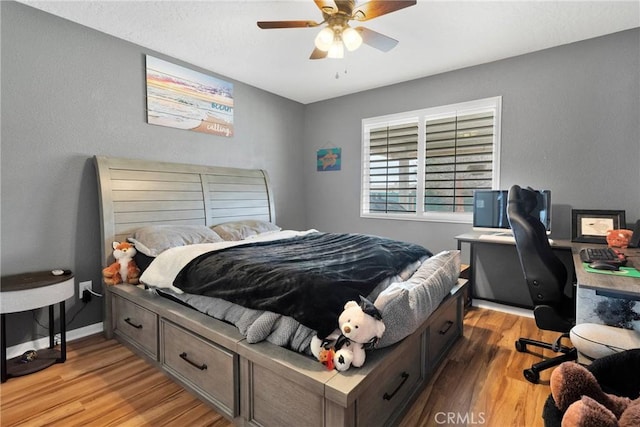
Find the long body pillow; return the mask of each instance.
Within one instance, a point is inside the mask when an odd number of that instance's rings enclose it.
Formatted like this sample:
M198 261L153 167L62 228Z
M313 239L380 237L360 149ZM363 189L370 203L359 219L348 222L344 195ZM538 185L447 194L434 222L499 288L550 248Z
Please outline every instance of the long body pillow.
M409 279L403 282L393 283L377 297L374 304L381 311L382 319L386 326L385 332L378 344L380 348L392 345L414 332L438 306L457 282L460 270L460 252L456 250L441 252L427 259Z

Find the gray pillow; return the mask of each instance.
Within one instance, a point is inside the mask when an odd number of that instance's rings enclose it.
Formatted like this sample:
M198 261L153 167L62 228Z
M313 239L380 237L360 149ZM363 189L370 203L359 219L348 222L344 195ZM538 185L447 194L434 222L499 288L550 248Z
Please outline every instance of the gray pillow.
M393 283L379 295L375 302L375 306L380 310L386 329L384 334L378 344L380 348L392 345L414 332L431 314L448 294L456 283L460 273L460 252L456 250L440 252L426 260L407 281Z
M282 229L271 222L259 220L239 220L241 221L226 222L212 227L212 230L216 232L220 237L226 241L239 241L251 236L271 231L279 231Z
M127 238L134 245L136 250L150 257L156 257L161 253L166 250L173 247L202 243L214 243L224 241L219 235L209 228L203 225L157 225L143 227L135 231L132 237Z

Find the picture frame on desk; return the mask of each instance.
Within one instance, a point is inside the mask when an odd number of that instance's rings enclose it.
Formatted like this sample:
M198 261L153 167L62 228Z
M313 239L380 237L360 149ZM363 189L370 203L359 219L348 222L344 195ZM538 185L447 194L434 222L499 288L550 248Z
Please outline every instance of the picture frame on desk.
M626 226L625 217L625 210L586 210L572 209L572 242L607 244L606 238L608 230L624 228Z

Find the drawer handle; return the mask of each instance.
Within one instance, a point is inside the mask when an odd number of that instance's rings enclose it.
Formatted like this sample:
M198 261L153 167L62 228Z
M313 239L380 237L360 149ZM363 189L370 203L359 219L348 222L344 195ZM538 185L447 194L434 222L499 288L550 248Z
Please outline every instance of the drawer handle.
M137 329L142 329L143 327L141 324L137 324L133 323L129 317L128 317L124 319L125 322L130 325Z
M179 355L183 360L184 360L193 366L199 369L200 370L205 370L207 369L207 365L205 364L199 365L191 360L190 361L186 352L184 352Z
M386 393L383 395L383 399L386 400L391 400L394 396L400 389L405 383L409 377L409 374L406 372L401 373L402 380L395 390L390 394Z
M454 322L449 320L447 321L446 321L442 328L441 330L440 328L439 334L444 335L446 334L454 323Z

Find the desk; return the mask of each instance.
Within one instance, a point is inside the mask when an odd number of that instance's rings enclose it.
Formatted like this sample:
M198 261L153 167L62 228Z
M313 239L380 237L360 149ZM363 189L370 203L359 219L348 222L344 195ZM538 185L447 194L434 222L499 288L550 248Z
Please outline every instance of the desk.
M9 378L24 375L38 371L54 364L65 362L66 356L65 300L74 296L74 279L71 273L58 276L54 276L50 271L43 271L2 277L0 291L0 331L1 335L0 352L0 366L1 382L5 382ZM39 350L36 359L27 363L20 363L19 356L8 361L6 359L6 314L24 311L49 306L49 349ZM61 338L60 351L54 349L54 306L58 302L60 307L60 332Z
M491 240L480 238L485 233L475 232L470 232L456 236L458 250L462 250L462 244L469 244L469 276L471 293L471 298L483 300L526 309L533 309L533 303L521 267L514 241L496 240ZM554 252L564 263L569 273L573 270L572 243L567 240L554 240L553 248ZM572 285L573 281L573 274L568 274L567 286L569 290Z
M593 273L585 271L579 254L581 248L604 246L580 243L572 243L572 250L577 282L576 303L576 324L587 323L607 324L640 331L640 303L635 302L640 300L640 279L615 275ZM620 249L628 258L627 266L640 269L640 249L634 248Z
M579 254L581 249L587 247L601 247L605 245L588 244L555 239L552 248L554 252L565 264L569 273L568 286L576 282L576 323L616 324L631 329L640 330L640 302L640 279L588 272L584 270ZM455 237L458 243L458 250L462 250L462 244L469 244L470 249L469 260L469 274L471 285L471 297L524 308L532 308L533 304L522 272L514 242L482 239L480 232L470 232ZM640 268L640 249L622 249L628 258L628 266ZM575 271L575 277L570 273Z

